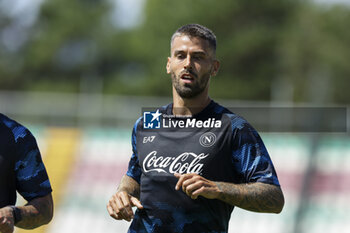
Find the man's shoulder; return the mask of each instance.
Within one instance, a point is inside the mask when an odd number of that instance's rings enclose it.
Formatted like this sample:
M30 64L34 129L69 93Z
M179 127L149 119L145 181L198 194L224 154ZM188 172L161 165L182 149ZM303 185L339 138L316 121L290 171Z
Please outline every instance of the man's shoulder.
M232 130L238 129L242 129L246 127L250 127L250 126L247 120L243 117L238 114L235 113L234 110L232 110L219 104L214 102L215 105L213 107L215 113L218 114L222 115L222 119L227 120L231 126L232 128Z
M0 125L2 133L9 134L13 137L16 142L19 137L24 137L30 134L28 129L24 126L16 121L3 114L0 113Z
M5 127L10 128L11 126L12 125L16 123L17 123L17 122L11 119L7 116L1 113L0 114L0 125Z

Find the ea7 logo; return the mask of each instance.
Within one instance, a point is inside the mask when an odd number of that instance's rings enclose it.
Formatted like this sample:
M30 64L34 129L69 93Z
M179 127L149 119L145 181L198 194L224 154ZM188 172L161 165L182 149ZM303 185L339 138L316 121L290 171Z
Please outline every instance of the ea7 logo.
M154 141L152 140L154 140L156 136L148 136L143 138L143 143L152 142Z

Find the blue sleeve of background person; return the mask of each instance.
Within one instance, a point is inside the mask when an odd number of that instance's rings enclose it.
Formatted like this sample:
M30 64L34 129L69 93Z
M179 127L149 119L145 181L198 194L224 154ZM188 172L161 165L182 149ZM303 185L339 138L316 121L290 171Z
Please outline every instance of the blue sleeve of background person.
M15 165L16 183L16 188L23 198L29 201L35 198L44 196L52 192L50 182L44 165L42 161L41 155L34 137L26 128L20 125L12 127L12 131L15 139L16 149L18 155L18 159Z
M232 158L236 171L238 171L243 178L242 183L260 182L265 183L277 185L279 186L279 183L273 164L265 146L261 138L255 129L242 118L238 117L234 117L231 121L233 132L233 140L234 144L232 154Z
M127 175L135 180L139 183L140 183L141 173L142 173L141 168L139 164L139 161L137 151L137 145L136 147L137 140L136 136L137 130L138 125L141 119L140 117L136 122L133 129L132 134L132 150L133 152L130 161L129 160L128 170L126 174Z

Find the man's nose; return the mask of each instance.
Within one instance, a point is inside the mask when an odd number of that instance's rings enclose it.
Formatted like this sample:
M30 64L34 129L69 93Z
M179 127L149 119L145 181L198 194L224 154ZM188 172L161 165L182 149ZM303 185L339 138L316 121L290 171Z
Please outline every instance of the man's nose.
M190 55L188 55L185 60L184 68L187 69L191 69L192 67L192 63Z

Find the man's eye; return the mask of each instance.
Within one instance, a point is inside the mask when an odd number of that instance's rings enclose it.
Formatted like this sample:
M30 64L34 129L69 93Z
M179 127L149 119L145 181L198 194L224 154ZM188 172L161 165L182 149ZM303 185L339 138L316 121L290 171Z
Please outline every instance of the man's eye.
M179 59L184 59L186 57L182 54L178 54L176 57Z

